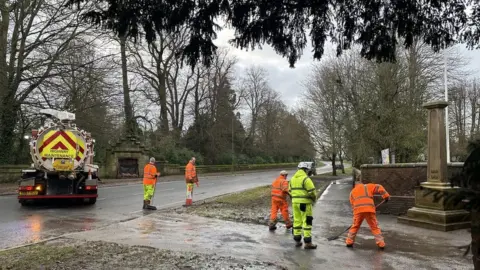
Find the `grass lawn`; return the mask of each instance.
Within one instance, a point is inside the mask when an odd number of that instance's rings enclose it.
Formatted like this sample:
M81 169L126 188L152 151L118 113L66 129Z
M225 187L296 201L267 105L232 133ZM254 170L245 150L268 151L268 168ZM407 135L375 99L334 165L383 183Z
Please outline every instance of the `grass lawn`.
M342 170L337 170L336 173L337 171L337 176L341 175L350 176L352 175L353 167L349 166L350 167L345 168L345 174L342 173ZM333 174L331 171L326 173L320 174L317 175L321 176L333 176Z

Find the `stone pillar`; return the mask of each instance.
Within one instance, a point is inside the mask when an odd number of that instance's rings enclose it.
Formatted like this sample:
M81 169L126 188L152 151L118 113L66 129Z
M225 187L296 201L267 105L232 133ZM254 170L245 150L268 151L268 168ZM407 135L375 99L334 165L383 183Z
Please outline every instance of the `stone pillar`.
M408 224L415 226L444 231L448 231L470 227L470 216L468 212L462 209L462 205L454 205L448 200L443 200L447 192L454 192L456 188L451 188L447 174L446 139L445 109L448 105L448 102L441 100L427 103L423 105L428 111L428 151L427 174L427 181L422 183L415 190L415 206L407 211L407 215L398 218L398 222Z
M434 101L423 105L424 108L428 109L428 150L427 173L427 182L425 182L421 185L428 186L437 186L442 187L448 185L447 172L446 143L446 132L445 113L445 109L448 105L448 102L444 101Z

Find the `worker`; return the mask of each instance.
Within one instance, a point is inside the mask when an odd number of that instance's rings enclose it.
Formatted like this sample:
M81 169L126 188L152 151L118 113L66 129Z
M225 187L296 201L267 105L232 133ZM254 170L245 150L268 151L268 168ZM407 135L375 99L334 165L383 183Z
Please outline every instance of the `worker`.
M362 178L361 173L359 173L356 178L353 189L350 193L350 203L353 209L353 223L349 231L346 241L346 247L353 247L356 235L364 219L365 219L370 227L371 231L374 236L377 246L381 249L385 249L385 242L378 224L376 216L376 208L373 197L376 194L381 195L385 202L388 202L390 195L384 188L382 185L378 184L369 183Z
M293 217L293 233L297 248L298 247L302 246L302 228L303 230L303 240L305 244L304 249L316 249L318 245L312 244L312 237L311 233L313 217L312 214L312 205L317 201L317 193L313 182L307 174L310 169L308 164L305 162L300 162L297 171L290 180L289 188L289 192L292 199Z
M186 204L183 206L188 206L192 205L193 199L193 190L194 184L196 184L198 188L199 184L199 183L195 165L196 161L195 157L192 157L190 161L187 164L185 168L185 178L186 182L187 190Z
M289 195L288 190L288 179L287 181L288 171L282 170L279 177L276 178L272 183L271 197L272 197L271 204L272 202L271 209L271 213L269 225L269 230L272 231L277 229L276 225L277 221L277 216L278 210L280 210L287 229L290 229L292 226L289 216L288 209L287 195Z
M144 200L143 209L152 210L156 210L158 209L154 206L150 205L155 189L157 177L159 177L161 172L157 172L157 169L155 165L155 158L151 157L148 164L144 167L144 175L143 179L144 193Z

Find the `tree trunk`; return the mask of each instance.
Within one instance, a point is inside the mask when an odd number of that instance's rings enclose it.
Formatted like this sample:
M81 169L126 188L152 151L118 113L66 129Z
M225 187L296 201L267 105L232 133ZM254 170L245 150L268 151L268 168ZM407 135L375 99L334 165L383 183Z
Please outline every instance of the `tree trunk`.
M157 71L159 76L159 86L158 91L160 106L161 131L163 135L168 135L169 131L168 112L167 106L166 87L166 75L167 77L166 71L159 68Z
M9 102L4 100L0 114L0 164L10 164L14 161L13 156L15 132L15 128L17 121L18 112L19 108L16 106L14 101Z
M332 174L333 176L337 176L336 169L336 153L332 153Z
M124 104L125 121L126 125L126 131L127 135L136 135L136 128L130 96L130 92L128 84L128 72L127 68L126 45L126 36L120 38L121 59L122 77L123 86Z
M342 170L342 174L345 174L344 162L342 154L339 154L339 159L341 164Z

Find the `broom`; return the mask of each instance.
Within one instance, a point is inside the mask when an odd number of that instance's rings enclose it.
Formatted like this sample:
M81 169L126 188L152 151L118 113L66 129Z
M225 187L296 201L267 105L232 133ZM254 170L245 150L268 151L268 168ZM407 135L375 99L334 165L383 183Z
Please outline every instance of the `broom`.
M327 238L328 241L331 241L337 239L346 232L353 226L351 224L348 228L341 233L337 235L333 236ZM376 206L375 208L377 208L384 203L385 203L385 200L384 200L377 205Z

